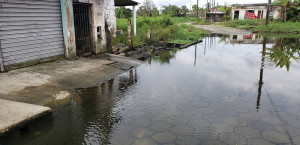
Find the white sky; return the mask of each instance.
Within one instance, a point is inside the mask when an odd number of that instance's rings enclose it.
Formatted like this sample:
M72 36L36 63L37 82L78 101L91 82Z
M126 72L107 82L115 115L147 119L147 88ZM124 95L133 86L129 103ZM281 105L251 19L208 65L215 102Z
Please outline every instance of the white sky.
M180 6L185 5L190 9L190 4L195 5L197 2L197 0L153 0L154 3L156 7L161 8L162 5L170 5L168 4ZM215 0L216 4L222 5L226 2L228 4L241 4L258 3L267 3L267 0ZM199 0L199 5L200 7L204 7L207 1L208 0ZM140 5L142 5L144 0L133 0L140 3Z

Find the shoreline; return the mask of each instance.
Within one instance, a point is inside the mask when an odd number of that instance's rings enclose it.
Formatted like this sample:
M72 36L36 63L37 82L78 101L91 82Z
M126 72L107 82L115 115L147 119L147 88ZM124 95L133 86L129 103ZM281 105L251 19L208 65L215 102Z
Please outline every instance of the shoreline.
M78 96L76 89L77 90L92 87L98 85L127 71L142 64L144 62L125 57L113 55L101 55L99 56L94 56L91 58L80 58L82 59L72 61L64 59L19 69L0 74L0 84L2 84L0 91L0 102L5 102L0 104L0 138L8 138L14 134L14 133L44 121L51 116L52 112L64 105L70 102L71 98Z

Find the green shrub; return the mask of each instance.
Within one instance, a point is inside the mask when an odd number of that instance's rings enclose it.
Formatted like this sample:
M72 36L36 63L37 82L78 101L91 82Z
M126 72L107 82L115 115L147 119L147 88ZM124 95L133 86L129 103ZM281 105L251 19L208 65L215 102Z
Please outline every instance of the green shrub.
M195 27L193 26L188 25L184 24L178 25L179 22L186 22L194 20L196 18L172 18L168 16L164 15L157 17L141 17L137 18L137 36L133 36L133 45L135 46L139 45L144 44L147 42L147 35L149 28L151 31L151 42L155 43L155 42L159 41L179 43L179 42L182 43L186 44L201 39L201 36L207 33L204 31L199 29L195 29ZM128 20L126 19L117 19L117 29L119 30L123 30L123 34L119 35L114 39L113 40L113 44L124 43L122 44L128 45L128 35L127 31L128 27Z

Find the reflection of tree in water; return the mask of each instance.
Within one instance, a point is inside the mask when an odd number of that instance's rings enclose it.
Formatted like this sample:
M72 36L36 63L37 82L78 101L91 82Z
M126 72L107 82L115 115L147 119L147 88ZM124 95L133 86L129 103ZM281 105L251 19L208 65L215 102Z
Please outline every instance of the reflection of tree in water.
M256 108L258 109L260 108L261 92L262 92L263 80L264 64L265 60L266 50L266 38L263 38L263 45L262 56L261 61L260 74L260 78L258 84L259 85L258 88L258 90L257 103Z
M260 102L261 102L262 88L264 88L264 89L267 94L268 100L269 98L270 103L272 106L276 116L279 121L280 119L280 123L283 124L285 122L283 118L280 114L278 110L278 108L274 103L270 95L270 94L264 86L263 78L264 72L266 50L266 46L267 38L263 38L262 59L261 57L261 59L260 76L258 84L258 92L256 108L258 112L259 110L261 105ZM294 143L294 142L287 127L283 126L282 128L290 140L293 145ZM273 48L279 48L276 45L277 45L276 43L275 45ZM299 50L298 52L298 57L299 55ZM280 46L282 46L281 44L279 47L280 50ZM298 43L299 45L299 41L298 39ZM289 65L287 68L288 69ZM284 49L283 50L284 52Z
M128 91L131 86L137 83L137 73L136 69L128 71L128 74L122 75L117 78L119 79L113 79L102 84L98 86L82 91L81 99L74 102L72 107L74 112L72 113L73 119L72 121L73 125L73 135L75 142L79 143L88 144L109 144L110 139L114 126L118 124L122 120L122 116L121 114L123 110L122 105L120 108L119 101L124 98L124 94Z
M292 59L297 62L299 61L300 57L300 42L299 38L276 38L275 41L275 45L271 48L266 49L268 50L267 54L270 58L276 65L276 67L280 66L280 68L284 67L285 66L289 71L290 66L291 61L292 63Z
M158 57L153 57L153 61L158 62L161 64L170 64L170 60L175 57L176 53L181 49L175 48L174 48L170 50L166 50L161 53L160 53Z

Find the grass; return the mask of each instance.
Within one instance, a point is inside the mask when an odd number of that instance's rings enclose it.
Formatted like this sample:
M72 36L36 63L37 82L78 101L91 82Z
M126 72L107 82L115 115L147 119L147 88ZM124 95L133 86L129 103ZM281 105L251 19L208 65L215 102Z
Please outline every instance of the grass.
M200 25L208 25L213 24L213 22L207 21L203 19L199 19L198 21L196 20L197 21L193 24Z
M257 20L246 19L244 20L236 20L228 21L227 23L223 22L218 24L229 27L235 27L237 28L250 30L254 31L258 31L264 33L300 33L300 22L287 22L283 23L279 21L271 21L269 25L265 25L265 19Z
M197 19L196 17L172 17L171 20L175 23L177 24L180 23L194 22L198 20Z
M189 22L196 20L195 18L182 17L178 18L173 18L166 16L160 16L158 17L141 17L137 18L137 36L133 36L133 45L136 46L147 43L154 43L161 41L166 42L170 42L183 44L187 44L198 40L201 39L204 34L206 34L206 31L199 29L197 29L193 26L188 25L184 24L179 24ZM119 30L123 30L123 34L119 35L114 39L113 40L113 44L124 43L122 44L128 45L128 35L127 31L128 27L128 20L126 19L117 19L117 29ZM151 41L149 42L147 40L147 35L149 28L151 31Z
M281 33L300 33L300 22L284 22L286 23L278 22L274 22L267 25L260 25L254 29L260 32L264 32Z

